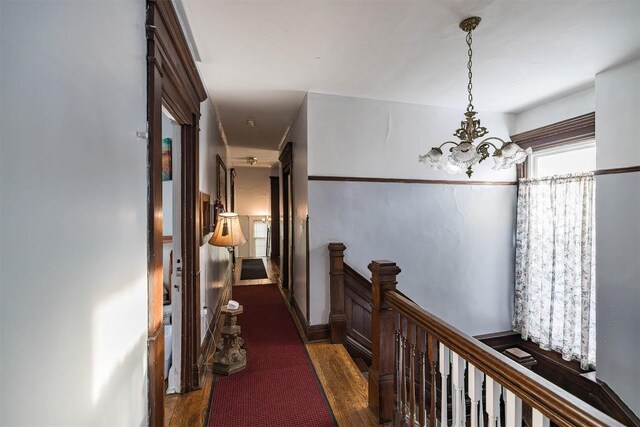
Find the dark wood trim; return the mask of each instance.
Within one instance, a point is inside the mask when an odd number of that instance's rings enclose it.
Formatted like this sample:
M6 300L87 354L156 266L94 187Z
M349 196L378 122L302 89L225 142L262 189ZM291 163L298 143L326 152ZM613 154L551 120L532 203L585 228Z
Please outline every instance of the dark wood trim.
M182 319L182 375L184 391L188 392L199 388L202 369L198 362L199 356L201 327L200 282L200 249L201 231L199 177L199 150L198 135L193 125L182 125L182 175L183 237L182 241L183 251L183 281L182 304L183 308Z
M147 224L148 256L148 328L147 332L148 398L149 426L164 425L164 332L163 319L162 236L162 180L161 176L162 164L161 144L162 130L161 126L162 116L162 68L160 50L156 39L155 25L159 18L155 12L155 2L148 2L146 22L147 30L147 118L149 126L148 155L148 220Z
M523 148L531 148L535 150L539 150L584 141L595 138L595 111L587 114L569 119L511 136L511 140Z
M343 344L345 348L349 354L354 360L358 358L363 360L367 366L371 366L372 360L372 353L371 349L363 345L352 337L351 336L347 336Z
M314 325L310 325L307 327L306 336L307 342L327 341L329 338L329 324L316 324Z
M236 172L235 168L231 168L229 173L230 181L230 212L236 212L235 207L235 184Z
M294 312L299 323L303 329L303 332L306 339L308 327L309 326L307 320L306 320L304 315L296 300L294 299L292 305L290 302L290 304L293 308Z
M148 393L149 425L164 425L164 354L162 259L162 193L161 170L162 106L164 105L182 127L183 137L182 146L195 157L183 160L183 172L191 176L188 181L192 187L187 194L183 191L183 203L186 208L184 221L186 234L183 235L183 255L185 271L183 278L183 316L196 316L187 322L183 322L183 336L188 340L183 345L182 361L190 366L181 373L187 376L197 370L200 313L199 306L199 252L198 239L196 233L200 224L200 207L198 203L198 125L200 113L200 103L206 99L206 93L191 55L172 2L168 0L147 0L146 32L147 44L147 120L149 124L148 151ZM186 391L198 386L198 380L186 381L183 377L183 386Z
M444 180L434 180L412 179L383 178L363 177L330 176L329 176L309 176L308 181L321 181L344 182L359 182L382 183L416 184L429 184L452 185L488 185L492 186L509 185L516 185L517 181L480 181Z
M295 212L293 182L293 142L289 140L278 157L281 164L282 176L282 196L283 204L282 208L283 224L282 254L281 267L282 287L288 295L291 304L294 299L294 286L293 259L295 251L295 233L292 232L293 226L296 223ZM307 284L307 294L308 292L308 282Z
M602 175L619 174L636 172L640 172L640 165L636 166L625 167L605 169L599 169L592 172L597 176Z
M162 237L163 243L171 243L173 240L173 236L171 235L163 235L163 239Z
M602 399L600 400L605 400L604 406L612 410L614 417L629 426L640 427L640 419L620 398L610 387L607 383L596 379L596 382L600 387Z
M271 252L270 257L272 261L277 261L280 257L280 188L279 177L275 176L276 177L270 177L270 189L271 211Z
M286 302L292 308L298 323L301 327L304 338L307 342L324 341L329 339L329 324L320 324L310 325L306 319L296 300L294 298L293 303Z
M329 252L330 298L330 311L329 315L330 337L332 343L336 344L344 342L347 336L347 318L345 312L345 293L344 252L346 248L344 244L339 242L328 244Z
M216 177L217 195L217 199L223 203L225 210L230 211L229 209L227 193L227 169L220 155L216 155ZM220 179L222 170L224 173L224 182Z
M394 339L396 314L390 308L387 300L389 295L394 295L397 283L396 277L402 270L393 262L385 260L373 260L367 268L371 271L372 315L372 363L369 369L368 385L369 397L368 406L380 423L385 423L394 419L394 378L395 374L394 359L395 344Z

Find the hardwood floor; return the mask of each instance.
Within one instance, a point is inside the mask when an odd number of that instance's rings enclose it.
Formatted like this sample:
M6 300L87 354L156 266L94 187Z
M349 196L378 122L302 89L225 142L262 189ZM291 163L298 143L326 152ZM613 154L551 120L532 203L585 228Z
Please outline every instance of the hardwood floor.
M203 387L199 390L193 391L189 393L166 395L164 404L165 412L165 427L195 427L204 426L207 418L214 377L210 367L206 367L204 376ZM210 356L216 347L211 345Z
M321 383L339 426L380 426L368 408L368 388L366 380L346 350L343 345L326 342L307 343L307 349Z
M306 343L306 348L337 422L338 426L379 426L367 406L367 382L343 346L331 344L327 342ZM208 413L212 389L215 379L210 369L206 369L203 388L186 394L165 396L165 427L193 427L205 426ZM239 271L241 267L241 259L237 259L235 285L264 284L278 283L280 275L277 265L265 258L269 279L239 281ZM297 324L295 316L292 312L293 322ZM215 350L212 344L211 351Z

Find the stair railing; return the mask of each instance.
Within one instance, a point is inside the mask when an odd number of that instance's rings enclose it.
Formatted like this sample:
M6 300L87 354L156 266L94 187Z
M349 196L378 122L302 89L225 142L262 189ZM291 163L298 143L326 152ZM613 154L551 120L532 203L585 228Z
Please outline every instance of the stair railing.
M619 422L432 314L396 291L397 277L401 270L393 261L380 260L370 262L372 301L372 364L369 370L369 407L381 423L390 422L398 426L503 426L523 426L544 427L552 424L560 426L623 426ZM339 325L335 331L338 339L343 337L342 314L338 305L333 314ZM335 267L342 261L344 246L340 243L333 243ZM332 278L332 292L339 292L339 269L334 267ZM340 296L332 295L332 302L340 302Z

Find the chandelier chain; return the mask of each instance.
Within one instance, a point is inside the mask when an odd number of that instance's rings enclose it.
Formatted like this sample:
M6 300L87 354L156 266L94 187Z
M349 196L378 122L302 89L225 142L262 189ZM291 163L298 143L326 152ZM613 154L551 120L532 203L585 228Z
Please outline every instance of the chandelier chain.
M472 87L472 31L468 31L467 35L466 40L468 47L468 62L467 66L468 70L468 99L469 103L467 107L467 112L470 112L474 110L473 102Z

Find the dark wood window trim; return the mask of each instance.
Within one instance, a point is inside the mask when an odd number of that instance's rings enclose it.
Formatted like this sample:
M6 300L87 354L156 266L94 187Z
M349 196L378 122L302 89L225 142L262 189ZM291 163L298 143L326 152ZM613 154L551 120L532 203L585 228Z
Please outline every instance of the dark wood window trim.
M519 145L523 148L532 148L533 152L546 149L559 147L584 141L595 139L595 112L586 114L511 136L511 140ZM603 175L627 173L640 171L640 165L627 167L603 169L598 169L593 171L595 176ZM527 161L521 165L518 165L518 178L528 177L528 172Z
M531 148L534 152L551 148L555 148L593 139L595 138L595 111L587 114L572 118L525 132L511 136L510 139L524 149ZM517 166L517 172L518 178L529 177L528 160Z
M162 106L164 106L182 127L182 203L185 214L183 229L182 252L184 260L183 287L182 377L183 391L188 391L199 387L201 367L199 363L200 310L199 269L199 240L201 229L198 150L200 103L206 99L206 93L189 50L174 7L170 0L147 0L146 32L147 44L147 118L149 125L148 158L148 372L149 425L164 425L164 353L162 258L162 193L161 170Z

